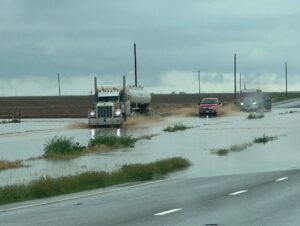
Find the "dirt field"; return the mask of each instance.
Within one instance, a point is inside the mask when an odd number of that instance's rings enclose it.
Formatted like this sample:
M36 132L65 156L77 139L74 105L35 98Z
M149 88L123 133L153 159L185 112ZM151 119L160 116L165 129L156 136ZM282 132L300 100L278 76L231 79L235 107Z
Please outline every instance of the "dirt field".
M17 115L20 113L21 118L77 118L81 117L83 118L87 116L87 111L92 108L92 101L91 96L45 96L43 97L4 97L0 98L0 118L5 119L9 119L13 117L13 115Z
M39 96L35 97L0 97L0 119L11 119L15 115L19 115L20 113L21 118L86 118L88 110L92 109L92 96ZM193 116L197 114L197 105L202 97L217 97L224 103L223 112L220 114L227 114L230 112L235 111L234 105L229 104L234 102L234 98L233 94L220 93L222 94L215 93L215 94L196 94L152 94L152 101L151 105L153 112L163 117L173 115ZM300 97L300 92L292 92L286 98L284 93L269 93L273 100L283 100L287 98L293 98Z

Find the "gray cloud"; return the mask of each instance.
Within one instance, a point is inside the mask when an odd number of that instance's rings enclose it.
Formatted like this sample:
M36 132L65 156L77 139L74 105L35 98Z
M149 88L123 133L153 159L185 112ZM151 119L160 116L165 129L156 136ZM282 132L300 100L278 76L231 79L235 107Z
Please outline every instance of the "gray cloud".
M0 76L5 79L14 78L25 78L29 75L44 77L55 76L57 72L67 76L98 74L115 76L132 75L133 65L133 51L132 46L135 41L138 47L138 71L140 75L140 81L149 86L159 85L160 81L159 76L166 71L208 71L216 73L215 77L203 77L211 82L224 82L222 74L233 73L233 53L238 53L238 70L251 79L253 74L274 74L280 77L283 70L284 61L289 61L289 72L296 74L300 70L298 62L299 36L300 3L295 0L289 0L284 2L277 0L257 1L240 1L236 0L220 1L214 0L198 1L194 0L186 1L173 0L168 1L124 0L101 1L97 0L80 1L76 0L0 0Z

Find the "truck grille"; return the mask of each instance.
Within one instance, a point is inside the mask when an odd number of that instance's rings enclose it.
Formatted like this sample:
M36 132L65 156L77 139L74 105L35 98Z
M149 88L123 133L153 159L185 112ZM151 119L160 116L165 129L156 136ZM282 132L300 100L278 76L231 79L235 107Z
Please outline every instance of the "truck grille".
M98 107L98 117L101 118L103 117L104 118L112 117L112 106L100 106L102 107Z

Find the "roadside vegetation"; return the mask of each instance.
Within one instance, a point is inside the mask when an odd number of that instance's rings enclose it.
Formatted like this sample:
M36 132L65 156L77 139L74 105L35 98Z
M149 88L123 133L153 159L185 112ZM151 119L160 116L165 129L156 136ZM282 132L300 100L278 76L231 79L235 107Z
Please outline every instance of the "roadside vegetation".
M138 141L139 140L151 140L153 137L161 135L159 134L150 134L148 135L143 135L136 138L134 138Z
M248 119L259 119L264 118L264 114L263 113L259 113L253 112L248 115Z
M79 155L93 152L97 152L110 151L115 149L122 148L133 147L136 141L136 139L129 136L117 136L99 135L89 141L88 146L84 146L79 143L74 141L73 138L65 137L55 137L47 140L44 148L44 153L43 157L53 159L58 159L71 158L79 156Z
M179 157L175 157L173 158L165 159L146 164L127 164L123 166L118 170L112 172L94 171L87 172L71 176L66 176L57 178L45 177L33 181L28 184L10 185L0 187L0 204L4 204L9 203L29 200L49 197L59 195L77 192L94 189L101 188L124 183L140 181L146 181L160 178L169 173L178 170L186 169L190 164L189 160Z
M216 149L212 150L212 152L217 154L221 156L223 156L228 155L228 154L230 150L225 148L219 148L221 149Z
M20 123L22 121L19 119L12 119L8 120L4 120L0 121L0 124L16 123Z
M273 136L264 134L262 136L254 138L254 139L252 142L246 143L241 144L233 145L228 148L211 149L211 153L217 154L217 155L221 156L225 156L229 154L231 152L236 152L240 151L245 150L249 147L255 144L261 143L265 143L264 144L270 141L272 141L279 138L277 136Z
M181 124L177 123L179 124L172 125L174 126L169 126L163 129L163 131L169 132L173 132L180 131L192 128L193 127L191 127Z
M86 148L86 147L81 145L77 142L74 141L73 138L63 137L59 137L55 136L55 137L48 140L46 142L44 146L44 157L47 158L52 158L66 156L72 156L81 154Z
M153 136L158 136L158 134L152 134L148 135L144 135L136 138L131 136L126 136L104 135L99 135L94 138L89 140L88 146L81 145L79 142L75 142L73 138L67 137L59 137L55 136L54 138L48 139L44 145L44 153L43 158L54 159L60 159L73 158L83 154L94 152L103 152L112 151L121 148L132 148L138 140L150 140Z
M257 137L254 139L254 143L264 143L264 144L270 141L272 141L276 139L278 139L278 138L277 136L273 136L264 134L263 136Z
M228 148L212 149L212 153L216 153L218 155L223 156L227 155L231 152L236 152L244 150L253 145L253 143L245 143L243 144L233 145Z
M125 148L134 146L136 139L130 136L119 136L109 135L106 135L102 136L97 136L93 139L90 139L88 146L89 148L94 147L99 147L104 146L110 148Z
M27 167L27 165L24 165L23 161L19 160L13 161L4 160L0 160L0 170L4 170L9 169L18 168Z
M286 114L300 113L298 112L300 111L295 110L292 110L288 111L278 113L281 115Z

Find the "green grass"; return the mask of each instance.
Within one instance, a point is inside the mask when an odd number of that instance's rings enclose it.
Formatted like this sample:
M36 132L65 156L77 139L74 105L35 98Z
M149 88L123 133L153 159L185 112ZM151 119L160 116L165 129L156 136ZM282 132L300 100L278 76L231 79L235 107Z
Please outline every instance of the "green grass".
M272 141L278 138L279 137L267 135L264 134L264 135L260 137L256 137L254 140L254 143L264 143L264 144L270 141Z
M10 169L17 168L27 167L28 166L24 165L23 161L19 160L13 161L4 160L0 160L0 170Z
M230 146L230 151L232 152L236 152L244 150L253 145L253 143L242 143L244 144L239 144Z
M290 110L289 113L290 114L294 113L298 113L299 111L294 110Z
M182 131L183 130L189 129L192 128L181 124L176 124L173 126L169 126L163 129L163 131L170 132Z
M147 135L143 135L135 138L137 140L150 140L154 137L161 135L159 134L151 134Z
M295 110L292 110L288 111L278 113L281 115L286 114L288 114L298 113L300 112Z
M215 153L216 153L221 156L223 156L228 155L230 150L229 149L221 148L216 150L215 149Z
M175 157L146 164L130 164L122 166L119 170L114 171L110 173L101 171L100 172L94 171L87 172L76 175L60 177L61 178L43 177L28 184L10 185L0 187L0 204L3 204L28 200L43 198L59 195L88 190L106 187L129 182L142 181L146 181L156 179L176 170L181 170L187 168L190 164L189 160L179 157Z
M84 151L86 147L73 140L73 138L64 137L60 137L54 136L56 137L47 140L44 146L44 157L49 158L53 157L66 156L76 155L80 154Z
M253 112L248 115L248 119L259 119L264 118L264 114L262 113L257 113Z
M119 136L98 135L94 139L90 139L87 148L79 143L74 141L73 138L63 137L55 137L47 140L44 146L44 153L43 157L51 159L63 159L76 157L82 154L94 152L109 151L113 149L122 148L133 147L135 143L138 139L130 136Z
M136 141L136 138L134 138L130 136L122 136L104 135L100 136L100 135L89 141L88 147L92 147L104 145L110 148L123 148L135 146L134 145Z
M236 152L244 150L248 148L248 147L254 145L251 143L245 143L243 144L239 144L230 146L229 148L225 148L213 149L211 151L216 154L222 156L228 155L230 152Z
M249 147L256 143L264 143L264 144L270 141L272 141L278 138L277 136L272 136L266 135L264 134L263 136L255 138L252 142L246 143L241 144L233 145L228 148L211 149L211 153L217 154L217 155L221 156L225 156L229 154L231 152L236 152L240 151L245 150Z

